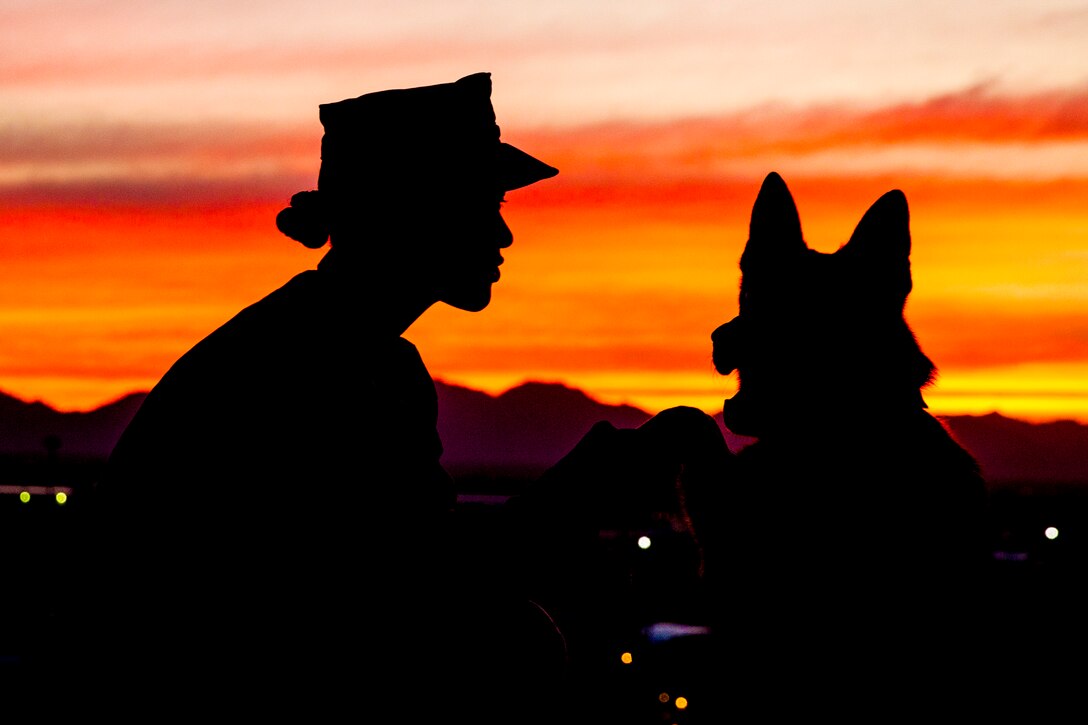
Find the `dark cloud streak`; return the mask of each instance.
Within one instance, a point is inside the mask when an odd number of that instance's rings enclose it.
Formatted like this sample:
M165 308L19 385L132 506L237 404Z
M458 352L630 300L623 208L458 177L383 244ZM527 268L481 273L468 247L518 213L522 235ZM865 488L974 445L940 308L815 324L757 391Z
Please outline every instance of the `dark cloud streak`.
M161 207L230 207L250 204L285 203L295 191L311 187L314 180L298 175L267 175L209 179L186 177L174 177L151 180L116 178L92 179L64 182L38 182L15 185L0 186L0 205L7 207L97 207L134 208Z

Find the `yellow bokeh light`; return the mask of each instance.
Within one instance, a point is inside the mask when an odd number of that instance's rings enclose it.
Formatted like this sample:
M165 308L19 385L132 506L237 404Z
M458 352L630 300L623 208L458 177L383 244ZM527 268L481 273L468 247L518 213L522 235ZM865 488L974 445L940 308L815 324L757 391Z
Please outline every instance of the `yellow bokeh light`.
M633 655L629 652L623 652L620 657L622 663L627 664L631 664L633 660Z
M58 505L62 505L66 503L67 499L67 494L62 491L55 493L55 499Z
M637 543L640 549L644 550L650 548L651 544L651 539L647 536L639 536Z
M1048 540L1052 540L1056 539L1059 534L1058 528L1052 526L1045 529L1044 534Z
M31 500L31 494L27 491L21 491L19 495L20 502L27 503Z
M666 692L661 692L658 697L660 703L667 703L670 699L670 695Z
M675 703L675 708L682 710L688 708L688 701L686 697L681 696L676 698Z

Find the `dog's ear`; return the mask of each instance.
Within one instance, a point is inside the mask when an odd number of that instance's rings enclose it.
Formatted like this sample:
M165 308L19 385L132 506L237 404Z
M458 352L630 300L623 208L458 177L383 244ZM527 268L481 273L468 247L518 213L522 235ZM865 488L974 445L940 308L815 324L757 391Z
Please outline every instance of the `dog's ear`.
M911 290L910 260L911 242L909 223L909 212L906 198L901 190L893 190L883 195L869 208L856 227L849 241L835 253L837 257L850 259L863 267L866 275L872 276L882 289L888 289L905 299Z
M742 272L750 270L753 265L759 265L779 259L787 255L797 254L807 249L802 234L798 211L792 196L783 179L776 172L771 172L764 180L753 207L750 223L749 237L742 255L740 264Z

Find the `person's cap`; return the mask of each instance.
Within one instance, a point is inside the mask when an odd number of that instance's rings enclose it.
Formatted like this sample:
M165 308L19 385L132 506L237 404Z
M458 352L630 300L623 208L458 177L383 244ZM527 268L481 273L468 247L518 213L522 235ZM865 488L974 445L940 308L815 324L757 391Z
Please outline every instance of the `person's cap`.
M385 90L319 106L319 116L324 129L319 186L356 185L364 178L368 183L397 184L459 183L470 180L496 184L497 190L510 191L556 175L558 170L516 147L502 142L491 100L491 74L484 72L470 75L451 83L411 88Z

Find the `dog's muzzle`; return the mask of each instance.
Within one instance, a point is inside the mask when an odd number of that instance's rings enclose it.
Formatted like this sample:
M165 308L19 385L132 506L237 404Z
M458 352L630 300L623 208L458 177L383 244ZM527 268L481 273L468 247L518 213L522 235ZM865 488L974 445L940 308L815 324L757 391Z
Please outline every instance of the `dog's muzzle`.
M715 369L721 374L726 375L731 373L739 367L739 359L745 347L744 342L744 325L741 317L737 316L730 321L721 325L712 332L712 358Z

